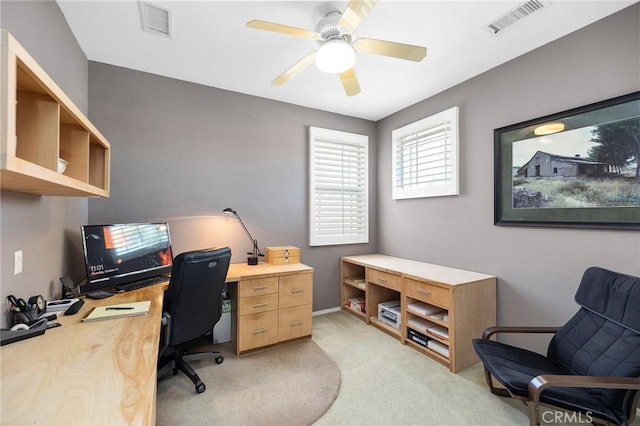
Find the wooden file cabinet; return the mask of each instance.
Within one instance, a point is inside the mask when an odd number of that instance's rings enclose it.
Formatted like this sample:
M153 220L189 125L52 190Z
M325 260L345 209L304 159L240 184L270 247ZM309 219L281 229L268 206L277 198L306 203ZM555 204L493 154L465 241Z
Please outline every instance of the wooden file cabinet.
M238 281L236 285L229 285L233 308L231 337L232 343L238 355L245 352L297 338L312 335L312 313L313 269L303 264L280 265L262 264L252 266L232 264L226 282Z
M278 325L278 341L280 342L312 334L312 303L313 279L312 274L296 274L279 277L279 302Z
M343 309L372 325L399 339L403 343L444 364L454 373L479 362L472 345L472 338L481 337L483 329L496 324L496 278L485 274L376 254L342 257L341 262L341 304ZM400 315L399 328L378 317L378 305L384 302L400 300ZM365 298L365 313L352 309L349 301L358 298ZM423 338L411 339L409 333L416 337L415 332L419 332L432 347L416 343Z

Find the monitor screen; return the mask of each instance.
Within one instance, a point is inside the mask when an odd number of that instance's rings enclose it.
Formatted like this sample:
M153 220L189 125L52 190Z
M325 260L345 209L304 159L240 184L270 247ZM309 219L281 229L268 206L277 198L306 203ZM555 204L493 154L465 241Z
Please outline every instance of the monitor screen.
M87 225L81 227L83 247L87 277L86 283L79 286L79 291L83 293L125 284L143 279L170 273L172 266L172 255L169 228L167 223L137 223L133 224Z

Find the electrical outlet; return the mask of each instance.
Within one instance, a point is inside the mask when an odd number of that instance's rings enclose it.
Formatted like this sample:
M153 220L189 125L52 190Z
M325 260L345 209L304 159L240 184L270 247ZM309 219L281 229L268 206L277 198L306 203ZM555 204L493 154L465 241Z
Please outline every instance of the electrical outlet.
M22 273L22 269L23 257L22 249L14 252L14 275L18 275L18 274Z

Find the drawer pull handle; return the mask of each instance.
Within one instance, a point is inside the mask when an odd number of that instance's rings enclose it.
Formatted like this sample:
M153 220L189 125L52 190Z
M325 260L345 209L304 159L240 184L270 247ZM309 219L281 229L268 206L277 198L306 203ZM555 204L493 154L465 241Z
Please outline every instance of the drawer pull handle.
M256 291L268 289L268 286L257 286L259 287L254 287L253 290Z
M304 321L296 321L289 324L292 326L296 326L303 325L304 323Z
M254 304L253 307L256 308L268 306L268 303L261 303L257 304Z
M418 293L426 295L430 295L432 293L429 291L417 288L416 291Z
M377 280L381 282L387 282L387 279L381 277L377 277Z
M264 328L262 329L254 330L253 333L254 335L267 332L269 330Z
M304 289L292 289L291 288L290 293L294 294L295 293L303 293L304 291Z

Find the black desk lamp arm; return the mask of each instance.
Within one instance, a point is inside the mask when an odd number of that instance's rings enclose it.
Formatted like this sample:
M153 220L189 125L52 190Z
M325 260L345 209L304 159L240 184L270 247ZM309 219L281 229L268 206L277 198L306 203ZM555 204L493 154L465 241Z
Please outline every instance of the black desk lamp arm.
M261 256L264 257L264 255L259 249L257 240L252 237L252 236L245 225L240 217L235 210L231 210L231 211L238 220L240 223L245 232L253 244L253 252L249 252L246 254L251 254L255 257Z

